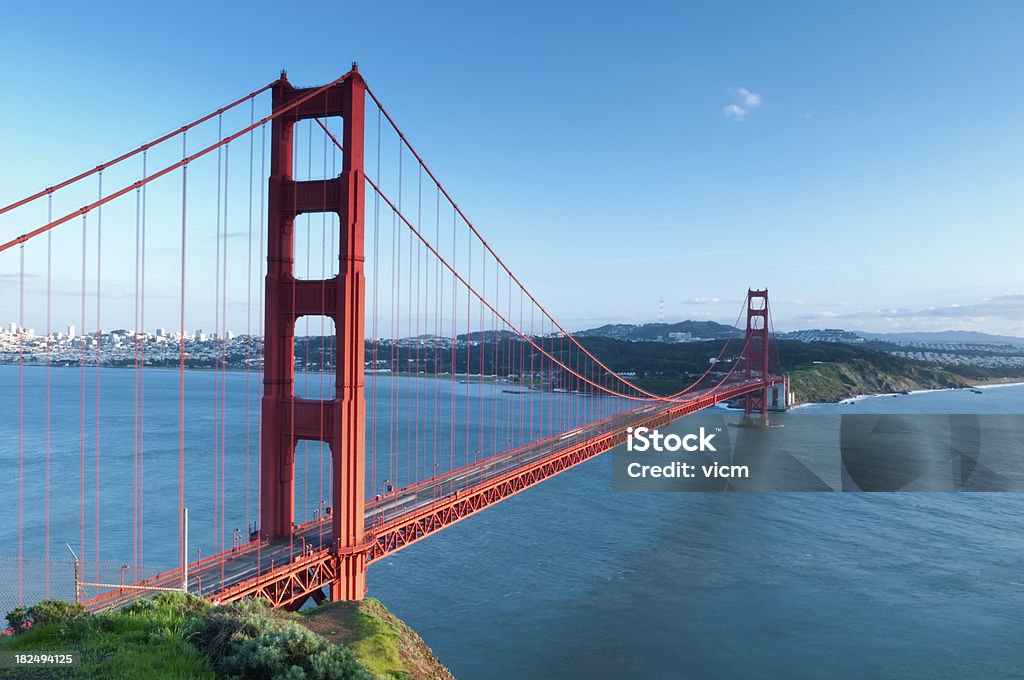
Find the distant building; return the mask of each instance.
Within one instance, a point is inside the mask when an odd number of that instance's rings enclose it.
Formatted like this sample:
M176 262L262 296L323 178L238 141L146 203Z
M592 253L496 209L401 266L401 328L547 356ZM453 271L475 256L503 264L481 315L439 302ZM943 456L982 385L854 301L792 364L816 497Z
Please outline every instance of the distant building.
M76 329L74 325L68 325L67 330L67 336L69 340L76 338Z
M787 332L783 332L775 334L779 339L796 340L803 342L823 342L853 344L860 344L865 342L864 338L852 332L839 329L810 329Z

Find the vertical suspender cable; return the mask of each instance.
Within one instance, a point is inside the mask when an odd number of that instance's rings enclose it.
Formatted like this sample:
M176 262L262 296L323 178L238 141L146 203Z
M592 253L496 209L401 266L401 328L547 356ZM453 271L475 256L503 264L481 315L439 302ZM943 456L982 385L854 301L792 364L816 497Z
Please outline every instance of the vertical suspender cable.
M407 455L408 483L413 484L419 481L418 469L414 461L414 449L417 444L417 440L413 435L414 418L407 418L407 438L406 449ZM408 281L407 293L408 297L407 338L412 335L412 328L414 308L413 301L413 288L414 270L412 265L413 253L413 235L409 231L409 248ZM418 390L418 382L414 377L410 382L414 390ZM408 360L412 352L407 345L407 355L406 368L410 362ZM418 392L413 398L418 406ZM418 304L415 310L418 314ZM411 406L407 404L406 409Z
M178 397L179 417L178 430L179 438L178 489L179 505L178 509L179 527L179 553L181 561L180 569L184 570L186 559L184 541L184 435L185 428L184 401L185 392L184 371L186 348L185 308L186 280L187 189L187 173L188 167L187 162L182 168L182 201L180 280L180 322L178 386ZM183 158L187 158L187 135L182 133L182 146Z
M484 425L486 414L484 395L485 367L485 355L488 336L485 318L485 307L481 300L478 306L480 331L479 332L480 341L479 348L479 372L477 416L478 424L478 437L476 450L481 458L486 457L484 451L485 447L484 440ZM486 253L483 253L480 278L483 296L486 296L487 271L486 266L487 261Z
M457 344L456 307L457 295L457 284L453 273L452 280L451 337L450 343L451 349L451 359L450 422L449 471L453 471L455 467L455 392L456 384L455 380ZM456 215L453 210L452 231L452 251L453 261L456 251Z
M392 210L391 249L391 284L390 289L391 301L389 312L390 321L389 342L389 369L390 373L388 405L388 476L389 484L395 481L395 466L394 462L395 448L394 436L395 404L396 397L395 393L396 385L394 375L397 366L396 351L395 312L397 304L395 293L397 287L396 276L398 269L396 261L396 242L397 236L395 215Z
M440 348L441 326L440 314L441 306L441 273L439 260L434 258L435 265L434 282L434 382L433 417L433 461L432 476L437 476L439 469L438 446L438 438L440 423L439 418L440 382ZM440 247L440 192L435 190L435 244Z
M328 228L327 211L327 186L325 182L322 194L321 217L321 258L319 278L321 282L320 315L320 346L319 369L320 377L319 400L325 401L326 375L326 312L326 280L327 276L326 265L327 248L326 233ZM317 508L314 514L317 519L318 536L317 547L323 547L323 523L320 513L323 509L324 467L324 410L319 409L318 476ZM326 179L334 174L328 175L327 136L324 135L322 178ZM325 101L325 119L326 117L326 99Z
M97 329L96 336L95 407L95 473L94 510L95 572L97 583L100 579L100 464L101 444L100 440L101 392L101 375L103 332L101 324L101 315L102 255L102 205L97 208L96 301L96 323ZM98 199L103 200L103 174L101 170L98 174Z
M293 397L289 403L289 428L288 453L291 463L291 507L286 511L293 516L293 520L289 528L289 556L293 555L294 538L294 509L296 496L295 491L295 457L297 449L297 444L295 434L295 401ZM292 353L292 364L288 372L291 378L291 397L295 396L297 379L295 375L294 366L297 320L292 314L287 321L291 330ZM292 260L290 264L289 271L291 278L295 278L294 243L295 224L297 212L297 196L294 192L292 196L293 205L290 219L292 227ZM298 156L299 142L299 134L294 134L291 141L292 147L292 155L288 175L294 180L297 165L295 160ZM290 307L293 312L297 305L297 286L291 285L291 302Z
M266 128L265 124L260 127L261 135L260 206L260 227L258 260L259 264L258 305L257 321L259 330L258 356L260 367L264 362L264 347L265 337L264 306L265 290L262 284L264 277L264 248L266 223L265 219L266 213L266 169ZM257 463L256 478L257 491L256 496L256 518L260 517L262 505L262 438L256 437L257 452L256 459ZM262 422L262 398L257 400L257 422ZM257 542L257 561L260 563L262 541Z
M220 406L219 392L220 388L219 354L216 336L220 326L220 311L221 221L223 162L224 146L218 146L217 153L215 222L216 229L215 238L214 305L214 328L212 334L214 338L214 378L213 413L214 417L213 438L213 472L212 476L213 488L213 548L223 548L221 539L222 535L219 526L219 502L220 498L219 487L219 469L220 443L219 430L221 422L219 410ZM222 114L218 119L218 141L223 141ZM196 343L200 342L200 337L196 337Z
M421 271L422 250L419 243L417 243L416 274L416 296L417 302L416 307L417 311L416 320L416 354L414 366L415 383L415 421L416 425L415 444L415 462L418 482L421 477L420 468L420 455L421 433L420 402L421 381L419 377L420 371L420 357L422 341L420 324L421 318L425 311L420 293L421 289L425 292L427 287L422 285L422 276L426 273ZM420 170L418 177L417 199L418 203L418 222L422 227L422 170Z
M227 318L226 314L228 294L227 290L229 210L229 159L230 143L224 145L224 178L223 227L222 231L224 242L222 250L223 262L221 269L222 280L221 287L221 326L217 340L221 348L218 369L221 381L220 432L220 493L220 514L221 550L225 552L226 530L226 519L225 515L226 497L226 431L227 421L226 417L227 371ZM223 583L225 566L222 559L221 564L221 579Z
M500 376L499 352L504 329L495 313L491 312L493 333L492 350L493 369L496 376ZM494 403L491 417L489 421L492 433L491 442L492 453L500 452L498 433L499 411L504 401L499 397ZM498 296L500 288L500 269L495 266L494 287L494 295Z
M299 520L304 520L309 509L308 500L309 476L309 441L304 439L303 444L304 467L303 476L303 500L302 513ZM304 398L310 398L309 382L310 378L309 364L310 338L310 322L309 315L305 315L304 372ZM306 213L306 279L312 278L311 257L312 225L312 213ZM307 128L307 180L312 180L312 120L309 120Z
M392 362L390 431L391 435L391 472L389 484L394 487L399 486L398 473L398 443L397 439L398 409L398 386L397 373L400 367L400 346L399 342L400 328L401 292L400 294L402 269L401 264L401 240L402 230L398 222L397 216L393 211L392 248L393 258L392 297L392 329L391 334ZM401 211L403 196L403 147L400 142L398 149L398 204Z
M23 242L19 249L20 262L19 281L19 313L18 344L19 348L18 427L18 525L17 533L18 555L17 600L19 607L23 599L23 456L24 446L23 442L24 430L24 348L25 326L24 310L25 284L25 246Z
M81 339L80 370L80 496L80 522L79 533L80 553L85 559L85 513L86 499L85 495L86 421L86 409L85 398L87 355L87 348L85 327L86 315L86 282L87 260L87 214L82 215L82 245L81 312L79 335Z
M464 420L466 465L470 459L470 373L472 325L471 310L471 292L467 285L467 302L466 307L467 313L466 326L467 330L466 341L466 369L465 392L465 409ZM467 252L468 270L467 281L472 282L472 240L467 237Z
M372 367L371 376L370 417L370 456L372 488L375 495L378 483L377 468L377 461L379 454L377 443L377 433L378 429L377 412L378 361L379 273L380 264L379 249L380 196L374 194L373 246L372 325L371 362ZM376 169L376 177L380 182L381 168L381 117L378 109L377 124ZM336 353L335 360L340 361ZM335 353L339 348L335 347Z
M523 430L526 425L525 419L526 413L525 405L516 400L519 406L520 416L520 435L522 443L526 443L531 441L531 433L528 429L524 434ZM520 357L518 370L519 384L522 385L524 374L526 344L527 343L520 341ZM524 296L522 290L520 290L519 326L525 330L524 307Z
M145 560L144 551L144 488L145 438L145 383L146 347L144 342L140 352L140 376L139 431L139 457L138 526L138 552L137 559L140 571ZM146 229L147 185L142 185L141 208L142 217L141 221L140 294L140 312L139 331L145 334L146 264ZM148 161L147 152L143 152L142 163L142 170L143 180L147 175L147 165Z
M266 186L266 128L265 124L260 127L261 136L260 183L260 228L258 257L259 265L258 303L257 324L260 331L258 348L259 364L262 368L264 361L265 332L264 307L265 288L261 285L264 279L264 249L266 224L265 219L267 206L265 198ZM261 517L262 503L262 437L256 437L256 483L257 487L256 500L256 518ZM262 571L262 538L257 533L257 575ZM257 422L262 422L262 397L257 402Z
M251 363L252 333L252 260L253 212L254 133L249 132L249 141L248 206L246 290L245 385L246 394L245 405L246 410L245 425L245 513L246 541L251 531L250 520L250 486L251 428ZM255 122L255 100L250 100L250 125Z
M46 343L46 432L45 455L45 550L45 595L48 600L50 596L50 464L51 442L51 373L50 338L52 331L52 235L48 233L47 240L47 262ZM47 196L47 207L48 221L52 221L52 191Z
M329 228L328 253L338 258L338 272L340 276L340 248L341 236L340 232L341 222L339 218L338 228ZM333 489L332 479L333 459L329 456L325 458L327 465L327 482L321 496L320 510L322 517L324 508L332 503L328 502ZM327 354L329 358L331 370L335 370L338 361L337 334L337 324L335 324L335 335L329 338ZM338 166L338 149L331 145L331 177L336 177L340 174ZM337 399L336 389L330 381L326 389L330 390ZM364 339L363 356L365 360L365 341ZM336 249L335 239L336 235L338 239L338 244ZM365 323L365 308L364 310L364 325ZM326 299L323 305L326 306ZM327 379L331 379L330 374Z
M514 399L508 399L507 420L508 424L507 429L506 440L503 444L506 450L512 450L514 447L513 443L516 437L516 431L515 433L517 405ZM518 343L518 339L510 334L508 346L508 375L513 376L516 370L516 350ZM511 287L508 287L504 313L511 327L512 314L513 308L512 304Z
M141 186L136 191L135 218L134 300L133 337L133 417L132 468L132 499L131 503L132 517L132 572L134 580L138 580L139 571L138 548L139 533L138 529L139 457L139 407L140 397L139 390L140 368L139 359L140 343L139 336L140 330L140 256L141 234Z

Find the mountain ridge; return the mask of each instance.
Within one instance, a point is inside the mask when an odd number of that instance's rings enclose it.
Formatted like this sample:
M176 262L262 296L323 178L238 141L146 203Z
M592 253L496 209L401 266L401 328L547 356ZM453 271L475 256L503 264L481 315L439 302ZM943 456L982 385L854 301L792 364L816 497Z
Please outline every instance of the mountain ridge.
M638 324L607 324L574 332L576 337L604 337L633 341L671 341L669 333L689 333L692 339L726 339L738 330L731 326L712 321L685 320L673 323L653 322ZM828 329L801 329L787 332L787 334L821 331L849 333L870 341L893 342L931 343L1001 344L1024 345L1024 338L1020 337L961 330L889 332L885 333L832 328Z
M1024 344L1024 338L992 334L976 331L953 330L939 331L897 332L878 333L855 330L851 332L870 340L916 342L999 344Z
M659 322L640 324L607 324L594 328L578 331L572 334L577 337L608 337L621 340L640 341L670 341L669 333L689 333L693 339L725 339L736 333L739 329L712 321L699 321L687 320L674 323Z

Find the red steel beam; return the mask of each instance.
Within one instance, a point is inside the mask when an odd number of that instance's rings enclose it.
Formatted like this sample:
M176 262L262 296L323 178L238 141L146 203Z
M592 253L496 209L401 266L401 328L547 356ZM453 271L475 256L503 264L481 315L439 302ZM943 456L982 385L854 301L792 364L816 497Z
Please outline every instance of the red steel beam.
M275 607L294 607L326 588L332 588L345 581L344 563L366 564L406 547L463 519L623 443L626 437L624 429L600 435L483 482L452 497L448 497L370 530L362 544L340 549L331 547L295 557L292 561L220 590L207 593L205 598L220 603L255 597L266 599ZM678 418L763 388L763 383L745 383L701 396L652 415L635 426L660 427ZM136 598L137 593L113 590L86 601L86 608L96 610L120 606ZM251 554L257 543L253 542L234 551L209 556L189 569L195 571L198 564L206 565ZM173 586L181 582L180 570L171 570L135 585ZM765 384L773 385L783 381L782 377L769 377Z
M594 437L568 449L556 452L513 471L495 477L457 495L443 498L428 506L386 523L368 533L364 544L350 548L351 553L361 555L367 564L388 555L558 474L624 443L627 435L623 429ZM341 555L334 555L331 550L325 549L298 558L293 562L242 582L208 597L222 603L250 597L263 597L276 606L287 607L300 602L321 588L331 586L338 581ZM745 384L720 390L671 407L637 423L636 426L660 427L678 418L763 388L762 384ZM774 385L783 379L770 376L766 384Z
M368 562L401 549L464 518L626 442L625 429L611 433L606 433L484 482L473 489L448 497L408 515L384 524L373 532L367 547ZM660 427L678 418L756 390L763 389L761 385L746 385L727 388L715 393L699 397L655 414L634 426ZM768 382L774 384L782 378L770 378Z
M747 393L744 406L744 418L749 419L754 411L758 411L763 422L767 424L769 359L769 325L768 290L748 289L747 299L746 348L745 375L747 380L760 378L765 380L763 389Z
M332 599L359 600L365 595L365 555L352 548L364 544L365 514L365 407L364 384L365 304L364 250L364 82L355 65L347 77L326 88L294 88L283 78L273 85L274 118L271 133L271 176L269 180L264 389L261 428L262 446L261 537L271 540L285 538L294 532L294 454L298 440L319 440L328 443L332 457L334 511L332 516L333 548L339 560L330 592ZM323 401L297 398L294 391L294 337L296 320L305 315L325 315L334 321L336 332L336 398ZM299 182L293 179L292 132L297 120L339 115L344 122L342 172L337 178ZM333 212L339 216L339 275L327 280L300 280L295 279L293 221L299 213Z
M299 556L291 562L273 570L237 584L217 593L208 595L207 598L216 603L225 603L247 598L262 598L268 600L275 607L286 607L303 601L317 591L334 584L341 578L339 560L332 550L324 549L311 554Z

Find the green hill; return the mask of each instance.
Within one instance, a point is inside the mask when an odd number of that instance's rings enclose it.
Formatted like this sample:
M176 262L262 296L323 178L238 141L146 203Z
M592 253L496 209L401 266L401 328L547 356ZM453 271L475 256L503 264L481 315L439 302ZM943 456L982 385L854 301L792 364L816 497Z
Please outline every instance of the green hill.
M75 667L0 669L0 678L55 678L109 680L271 680L283 677L292 680L454 680L417 635L376 600L329 604L297 614L269 608L264 601L250 600L217 606L192 595L165 593L118 610L90 615L77 605L52 600L8 613L8 622L17 633L0 638L0 651L41 652L74 652L80 660Z

